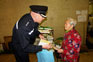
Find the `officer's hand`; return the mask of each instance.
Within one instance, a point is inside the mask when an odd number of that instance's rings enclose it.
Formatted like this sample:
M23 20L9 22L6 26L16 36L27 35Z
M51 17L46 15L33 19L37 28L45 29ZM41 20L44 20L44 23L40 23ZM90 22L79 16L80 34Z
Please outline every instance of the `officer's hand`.
M42 46L42 48L47 49L49 49L53 47L49 44L46 44Z
M45 39L45 37L41 34L39 34L40 39Z

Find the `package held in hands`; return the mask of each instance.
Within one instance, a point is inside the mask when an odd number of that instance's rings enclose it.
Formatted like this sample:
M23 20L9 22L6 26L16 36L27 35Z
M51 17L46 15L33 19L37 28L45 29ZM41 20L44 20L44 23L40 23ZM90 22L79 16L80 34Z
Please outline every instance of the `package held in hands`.
M39 43L39 45L43 45L48 44L51 42L46 40L41 39Z

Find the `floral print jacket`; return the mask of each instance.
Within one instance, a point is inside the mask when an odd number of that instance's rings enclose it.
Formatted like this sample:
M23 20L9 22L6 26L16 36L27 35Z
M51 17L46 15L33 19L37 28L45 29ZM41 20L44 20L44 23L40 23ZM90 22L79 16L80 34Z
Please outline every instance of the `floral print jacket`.
M69 32L65 33L63 42L62 43L62 47L61 48L63 49L63 53L61 54L62 60L62 61L67 62L77 62L79 55L81 43L81 37L78 32L74 29L70 30Z

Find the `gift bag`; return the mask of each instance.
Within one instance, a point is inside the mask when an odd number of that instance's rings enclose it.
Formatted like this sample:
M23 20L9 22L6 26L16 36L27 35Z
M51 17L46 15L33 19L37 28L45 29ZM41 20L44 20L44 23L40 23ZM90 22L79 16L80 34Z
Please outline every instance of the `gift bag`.
M43 50L37 53L38 62L54 62L54 58L53 51L49 50L51 51L49 51L45 49L43 49Z

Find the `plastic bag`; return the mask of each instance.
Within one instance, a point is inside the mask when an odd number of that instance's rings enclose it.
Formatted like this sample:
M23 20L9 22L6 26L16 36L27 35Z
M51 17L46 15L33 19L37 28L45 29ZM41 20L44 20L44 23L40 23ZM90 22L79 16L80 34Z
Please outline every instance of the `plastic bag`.
M49 50L51 51L49 51L45 49L43 49L43 50L37 53L38 62L54 62L54 58L53 51Z

